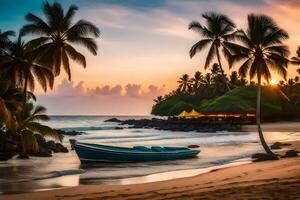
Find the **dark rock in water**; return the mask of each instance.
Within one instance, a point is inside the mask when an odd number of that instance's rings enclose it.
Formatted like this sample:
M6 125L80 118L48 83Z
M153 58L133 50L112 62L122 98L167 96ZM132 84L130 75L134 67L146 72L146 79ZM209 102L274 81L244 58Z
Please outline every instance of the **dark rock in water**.
M6 161L10 159L11 158L1 155L0 156L0 161Z
M121 130L125 128L121 127L116 127L113 129L117 130Z
M45 138L41 135L39 134L35 134L35 139L36 137L37 142L39 145L40 146L45 147L46 146L46 142Z
M271 160L279 160L279 158L275 155L263 153L255 153L257 154L253 154L252 157L254 159L256 159L252 161L255 162L264 161Z
M105 122L115 122L120 123L118 122L123 122L123 121L116 118L112 118L104 121Z
M179 131L186 132L192 131L201 132L206 132L227 131L234 131L239 130L240 126L236 124L228 124L224 123L214 124L201 123L196 119L170 119L166 120L162 119L153 118L151 119L141 119L137 120L133 119L126 120L120 123L120 125L129 125L129 128L137 128L135 129L141 128L145 129L146 128L153 128L159 130Z
M0 152L0 161L6 161L10 159L17 154L14 152Z
M281 149L281 143L280 142L276 142L270 146L270 148L276 150L277 149Z
M16 152L18 149L17 145L10 143L5 144L3 146L3 150L6 152Z
M54 153L60 153L58 152L64 153L68 153L69 152L67 148L65 147L60 143L55 143L55 148L53 150Z
M290 150L286 152L285 155L282 156L282 158L293 157L297 157L299 152L294 150Z
M281 149L281 147L285 146L289 146L292 144L286 143L276 142L270 146L272 150L273 149Z
M77 131L72 130L74 131L66 131L58 129L55 130L55 131L60 134L69 136L73 136L87 134L85 132Z
M17 158L20 159L29 159L29 155L24 153L20 153Z
M47 141L46 144L46 148L51 151L53 151L56 147L56 145L54 141Z

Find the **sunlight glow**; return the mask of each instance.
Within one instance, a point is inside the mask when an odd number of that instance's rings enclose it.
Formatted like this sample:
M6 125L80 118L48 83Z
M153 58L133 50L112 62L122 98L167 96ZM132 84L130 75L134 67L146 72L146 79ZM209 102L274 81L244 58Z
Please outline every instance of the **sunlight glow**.
M277 85L278 83L278 81L273 79L270 81L270 85Z

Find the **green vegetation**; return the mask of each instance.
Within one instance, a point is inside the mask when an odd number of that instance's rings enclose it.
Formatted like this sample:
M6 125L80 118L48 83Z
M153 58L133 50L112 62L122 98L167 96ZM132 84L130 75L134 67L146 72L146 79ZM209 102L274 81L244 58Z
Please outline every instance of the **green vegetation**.
M85 56L76 50L72 45L79 45L89 50L93 55L97 55L97 45L94 38L99 37L100 32L98 28L90 22L83 20L73 23L75 14L78 9L75 5L71 5L66 13L60 4L56 2L52 4L45 2L43 6L43 10L46 21L32 13L28 13L25 18L28 23L22 27L16 40L11 40L16 34L12 31L0 31L0 158L4 160L7 158L1 154L6 152L6 146L14 149L14 153L34 153L39 151L38 140L43 140L46 136L61 141L63 136L49 127L40 123L49 119L46 114L46 109L41 106L34 105L35 97L33 92L37 81L46 92L48 88L52 89L54 84L55 77L59 75L62 67L68 75L69 80L71 80L71 67L69 61L70 59L86 67L86 63ZM30 34L30 41L25 41L21 38Z
M205 47L210 46L204 67L204 69L209 68L212 61L216 55L218 63L211 65L211 72L203 76L200 72L196 72L194 79L189 79L188 74L183 75L178 82L180 83L178 89L156 100L152 110L152 114L163 116L176 116L184 110L189 111L194 109L200 112L209 114L214 113L232 114L237 113L256 113L256 122L260 139L266 153L271 155L277 159L268 146L264 138L261 127L261 119L266 121L271 120L285 120L298 118L300 113L299 96L299 77L291 78L286 82L280 81L277 87L268 85L271 79L271 70L274 70L286 80L287 76L287 67L290 62L297 65L300 65L300 47L297 52L297 56L289 60L289 48L283 44L283 41L289 37L287 32L282 29L268 16L252 14L248 15L247 28L245 31L236 29L234 23L225 15L213 13L207 13L202 15L206 23L206 27L198 22L191 22L189 28L201 34L201 40L191 47L190 54L191 58L198 52L202 51ZM220 48L228 63L229 69L238 63L240 64L238 72L234 71L228 77L224 72L220 59ZM249 75L250 80L257 77L256 82L247 83L246 78Z

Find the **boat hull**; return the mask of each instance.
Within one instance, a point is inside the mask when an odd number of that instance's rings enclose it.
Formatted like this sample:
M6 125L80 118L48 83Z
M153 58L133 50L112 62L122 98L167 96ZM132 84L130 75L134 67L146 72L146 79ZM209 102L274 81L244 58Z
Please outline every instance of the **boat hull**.
M74 144L73 146L79 158L82 163L99 162L135 162L156 161L173 160L193 158L201 151L197 150L193 150L189 149L178 151L154 152L152 151L148 152L136 151L132 150L132 152L128 151L129 148L120 148L120 150L106 148L100 145L96 147L84 144Z

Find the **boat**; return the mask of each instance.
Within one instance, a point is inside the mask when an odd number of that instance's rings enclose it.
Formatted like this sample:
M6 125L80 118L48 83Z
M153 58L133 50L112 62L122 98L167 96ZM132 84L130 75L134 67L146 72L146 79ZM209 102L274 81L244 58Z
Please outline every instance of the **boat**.
M154 146L150 148L143 146L135 146L131 148L125 147L110 146L106 145L94 144L77 142L76 140L70 140L71 145L80 159L81 163L100 162L134 162L157 161L173 160L193 158L197 156L200 152L200 150L183 147L166 147Z

